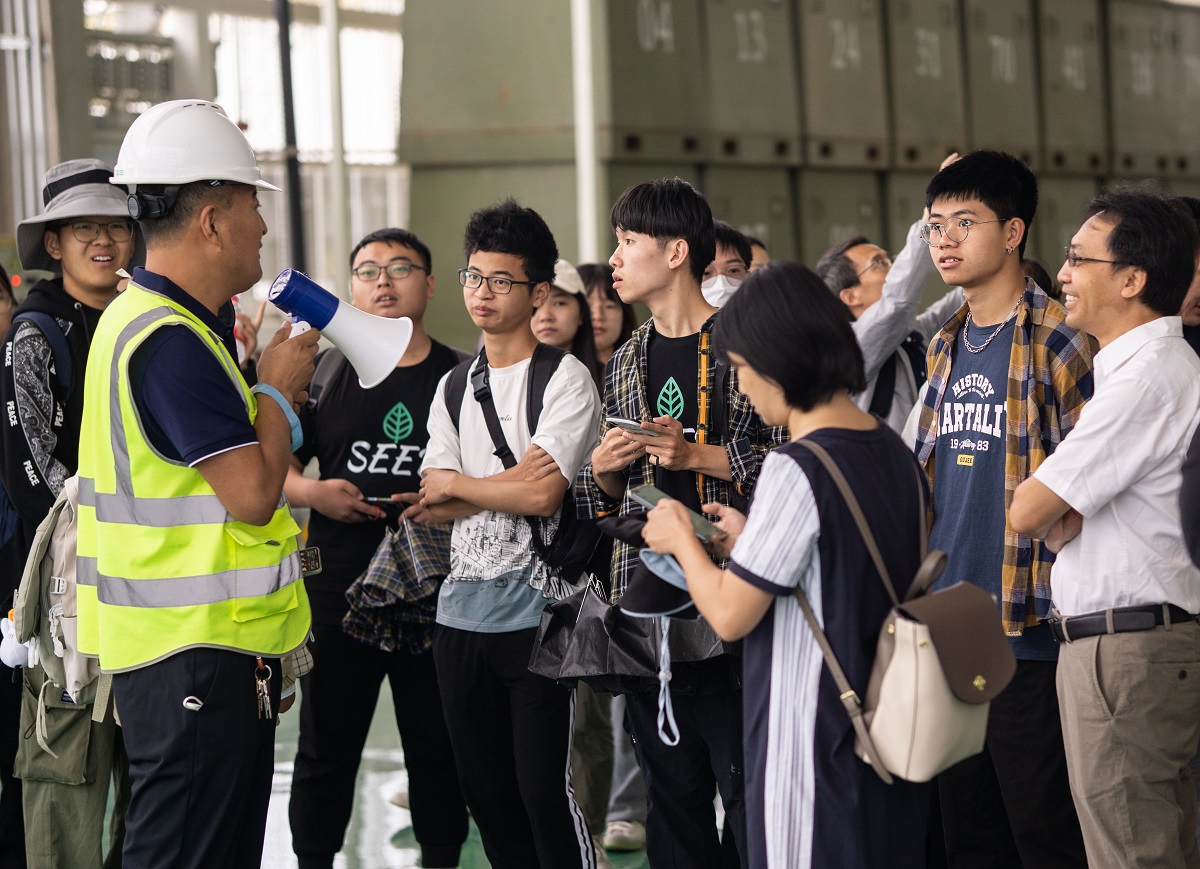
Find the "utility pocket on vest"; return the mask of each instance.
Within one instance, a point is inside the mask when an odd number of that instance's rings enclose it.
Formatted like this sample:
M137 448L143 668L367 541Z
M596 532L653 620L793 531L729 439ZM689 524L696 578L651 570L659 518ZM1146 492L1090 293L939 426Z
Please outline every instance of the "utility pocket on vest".
M44 696L45 708L46 743L59 757L54 757L39 745L36 732L39 697L45 676L40 668L22 670L21 730L14 766L15 775L23 780L78 785L89 783L88 756L92 734L91 705L74 705L68 699L64 703L62 690L51 684L46 687Z
M234 586L233 615L235 621L244 622L279 615L298 606L297 580L300 576L298 552L294 551L280 561L279 554L281 548L290 543L299 529L288 516L284 523L276 521L267 526L257 527L236 523L226 524L226 532L233 542Z

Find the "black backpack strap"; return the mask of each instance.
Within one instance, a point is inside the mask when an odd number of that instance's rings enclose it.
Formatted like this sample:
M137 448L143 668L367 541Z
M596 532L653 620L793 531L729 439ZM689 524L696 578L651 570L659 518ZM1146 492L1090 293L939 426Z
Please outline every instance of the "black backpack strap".
M468 358L455 365L445 383L443 394L444 400L453 425L457 432L460 427L460 418L462 402L465 396L467 383L473 358Z
M315 360L314 374L310 382L308 404L309 408L315 408L320 396L330 385L349 362L345 355L335 346L319 353Z
M47 313L39 311L27 311L16 315L12 321L25 321L34 324L45 337L50 346L58 382L68 393L71 389L73 384L73 365L68 340L56 318Z
M477 361L470 374L470 383L474 398L479 403L491 438L495 448L494 453L501 461L506 469L513 467L517 462L505 438L490 389L489 370L485 351L481 350Z
M881 367L877 375L875 388L868 412L882 419L886 420L894 403L897 368L899 361L898 354L902 351L898 350L890 355Z
M530 435L535 433L544 404L545 391L550 380L567 354L565 350L549 345L539 343L532 354L527 399L527 419Z

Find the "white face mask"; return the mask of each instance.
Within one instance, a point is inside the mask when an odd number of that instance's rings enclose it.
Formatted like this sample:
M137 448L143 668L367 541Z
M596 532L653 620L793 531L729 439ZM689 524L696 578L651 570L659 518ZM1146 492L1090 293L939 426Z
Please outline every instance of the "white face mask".
M702 282L701 286L704 297L708 303L718 308L723 306L742 284L740 280L732 279L724 275L718 275Z

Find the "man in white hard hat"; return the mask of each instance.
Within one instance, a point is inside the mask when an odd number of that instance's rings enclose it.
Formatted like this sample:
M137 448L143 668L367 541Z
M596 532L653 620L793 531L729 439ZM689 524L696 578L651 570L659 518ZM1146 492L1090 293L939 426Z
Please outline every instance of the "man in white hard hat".
M287 324L271 339L258 364L258 384L251 391L238 372L232 329L216 314L234 295L249 290L262 276L259 252L266 227L258 211L257 190L277 190L262 180L251 147L219 106L195 99L158 104L136 120L124 139L112 181L130 187L129 205L147 243L147 264L106 311L93 340L86 382L80 453L79 573L79 646L109 672L130 761L131 791L124 864L139 867L258 867L261 855L273 768L273 742L284 659L302 647L311 623L296 537L299 530L281 493L290 457L301 438L296 408L305 401L318 336L315 330L290 338Z

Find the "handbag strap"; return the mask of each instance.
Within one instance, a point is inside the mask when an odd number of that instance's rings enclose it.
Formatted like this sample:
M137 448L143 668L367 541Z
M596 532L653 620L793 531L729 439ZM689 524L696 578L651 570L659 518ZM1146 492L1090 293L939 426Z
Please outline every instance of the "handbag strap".
M884 765L871 738L865 721L861 698L852 687L802 588L797 588L794 595L819 646L826 664L839 691L839 698L850 720L859 742L871 766L883 782L893 784L893 778ZM813 453L825 468L837 487L856 524L894 606L900 603L874 536L857 500L844 475L826 450L817 443L801 438L798 443ZM935 567L930 564L935 560L925 558L927 544L926 515L923 483L918 469L918 496L920 520L920 548L923 564L912 586L920 584L922 591L939 573L946 557L938 553L940 558Z
M860 697L850 684L826 635L820 625L802 588L797 588L794 595L802 611L810 629L817 641L831 675L839 691L839 698L851 722L860 744L867 756L868 761L881 780L888 784L894 783L892 777L884 765L869 734Z

